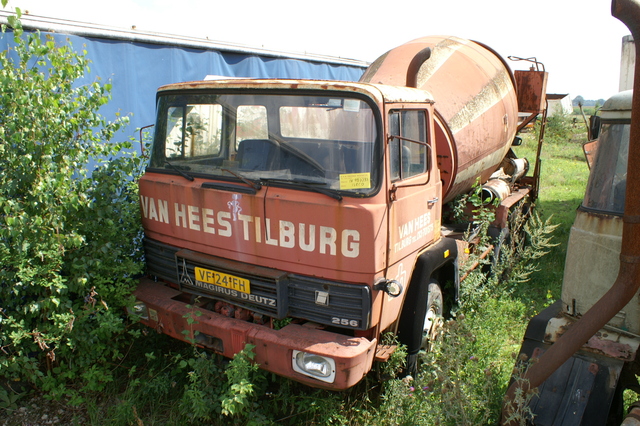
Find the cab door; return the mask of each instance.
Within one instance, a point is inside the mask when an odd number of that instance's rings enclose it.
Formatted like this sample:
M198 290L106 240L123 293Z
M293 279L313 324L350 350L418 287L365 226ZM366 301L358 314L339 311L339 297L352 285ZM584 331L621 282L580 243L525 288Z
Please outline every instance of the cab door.
M442 197L442 188L435 150L432 141L433 127L430 108L407 107L403 106L392 107L387 110L387 158L389 196L389 266L404 260L405 265L395 265L410 273L416 254L424 247L432 243L440 237ZM411 259L404 259L411 255Z

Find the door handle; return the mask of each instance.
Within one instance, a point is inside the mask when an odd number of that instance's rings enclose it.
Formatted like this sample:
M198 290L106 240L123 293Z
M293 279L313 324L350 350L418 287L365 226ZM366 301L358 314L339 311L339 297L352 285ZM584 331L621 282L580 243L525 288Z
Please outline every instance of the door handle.
M427 201L428 205L432 205L437 203L439 201L439 197L436 197L432 199Z

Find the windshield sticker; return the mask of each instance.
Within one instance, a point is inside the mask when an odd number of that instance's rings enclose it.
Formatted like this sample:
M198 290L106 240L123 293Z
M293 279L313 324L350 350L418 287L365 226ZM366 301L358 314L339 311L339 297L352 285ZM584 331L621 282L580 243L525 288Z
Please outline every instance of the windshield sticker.
M340 174L340 190L355 189L371 189L371 184L370 173L353 173L349 174Z
M355 99L345 99L344 102L344 109L345 111L354 112L359 112L360 108L360 101Z

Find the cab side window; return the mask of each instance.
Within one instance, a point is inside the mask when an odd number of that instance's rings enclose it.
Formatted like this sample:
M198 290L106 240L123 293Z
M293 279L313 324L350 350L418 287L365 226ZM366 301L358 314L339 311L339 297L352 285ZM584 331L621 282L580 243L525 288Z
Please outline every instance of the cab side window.
M403 180L426 172L428 168L427 159L426 117L424 111L418 110L404 110L400 111L391 111L389 118L389 129L390 133L389 150L389 156L391 175L392 181Z

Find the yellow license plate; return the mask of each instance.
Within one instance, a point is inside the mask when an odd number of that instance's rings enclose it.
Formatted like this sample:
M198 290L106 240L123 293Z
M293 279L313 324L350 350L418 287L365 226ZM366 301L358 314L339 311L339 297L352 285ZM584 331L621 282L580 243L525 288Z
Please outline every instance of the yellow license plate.
M195 276L196 280L207 283L249 294L250 292L250 281L246 279L212 270L196 267L195 268Z

